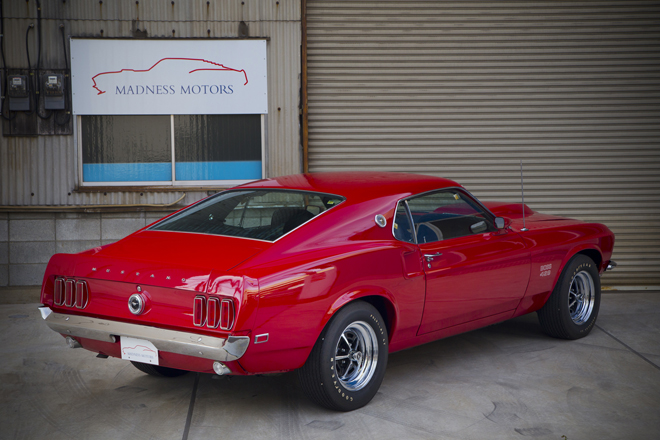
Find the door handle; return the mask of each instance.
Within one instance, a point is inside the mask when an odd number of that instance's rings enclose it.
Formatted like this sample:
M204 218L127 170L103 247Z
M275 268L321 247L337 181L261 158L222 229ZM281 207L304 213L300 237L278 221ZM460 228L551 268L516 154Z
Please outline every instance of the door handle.
M438 257L442 255L442 253L438 252L439 253L429 254L425 254L423 255L427 262L431 262L435 257Z

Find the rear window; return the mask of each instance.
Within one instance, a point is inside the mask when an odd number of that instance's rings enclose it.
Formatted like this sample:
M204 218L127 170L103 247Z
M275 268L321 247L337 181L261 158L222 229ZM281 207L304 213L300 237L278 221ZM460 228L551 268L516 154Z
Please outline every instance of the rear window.
M260 189L258 190L239 190L220 193L152 226L150 230L176 231L250 238L268 241L273 241L284 235L322 213L344 201L344 197L328 194L298 191Z

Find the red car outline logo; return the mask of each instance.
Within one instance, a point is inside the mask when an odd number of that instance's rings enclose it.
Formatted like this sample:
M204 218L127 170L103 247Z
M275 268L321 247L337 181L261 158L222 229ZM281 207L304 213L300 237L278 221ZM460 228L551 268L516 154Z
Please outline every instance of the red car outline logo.
M191 74L200 71L227 71L243 73L245 80L244 85L248 85L248 79L246 71L243 69L235 69L209 60L194 58L162 58L150 67L151 68L140 70L127 68L116 71L101 72L92 77L93 84L92 87L98 91L98 96L107 92L99 88L96 82L96 78L103 75L116 74L127 72L143 73L148 72L155 68L159 64L164 61L176 60L177 61L196 61L210 64L218 68L199 68L191 70L187 73Z

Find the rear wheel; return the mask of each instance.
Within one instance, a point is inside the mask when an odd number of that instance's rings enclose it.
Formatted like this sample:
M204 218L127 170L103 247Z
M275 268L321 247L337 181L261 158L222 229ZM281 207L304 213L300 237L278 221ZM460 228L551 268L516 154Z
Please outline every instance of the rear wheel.
M349 411L365 406L376 395L384 376L388 355L388 334L381 315L373 306L364 302L355 302L346 306L335 315L321 334L304 366L298 372L301 385L304 391L310 399L320 405L334 410Z
M545 305L537 312L542 330L550 336L566 339L577 339L586 336L594 326L599 310L601 292L600 288L600 280L596 264L587 256L579 254L571 259L564 269L551 295Z
M161 377L175 377L183 375L189 372L188 371L155 365L131 361L132 364L139 370L150 375Z

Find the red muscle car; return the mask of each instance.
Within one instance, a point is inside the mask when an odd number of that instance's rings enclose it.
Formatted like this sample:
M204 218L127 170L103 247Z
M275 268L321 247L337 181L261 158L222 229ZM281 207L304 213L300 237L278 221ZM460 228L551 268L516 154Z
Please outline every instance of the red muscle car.
M117 242L76 254L57 254L51 258L44 277L40 309L48 327L63 335L71 348L81 347L104 356L122 357L122 337L157 350L153 365L132 361L137 368L152 375L173 376L192 371L207 373L245 375L298 370L301 386L310 399L333 410L352 410L367 404L377 392L385 373L389 353L537 311L542 330L553 337L574 339L586 336L594 326L600 303L600 274L612 266L613 234L605 225L540 214L521 204L480 202L456 182L436 177L400 173L362 172L305 174L261 180L221 192L193 204Z

